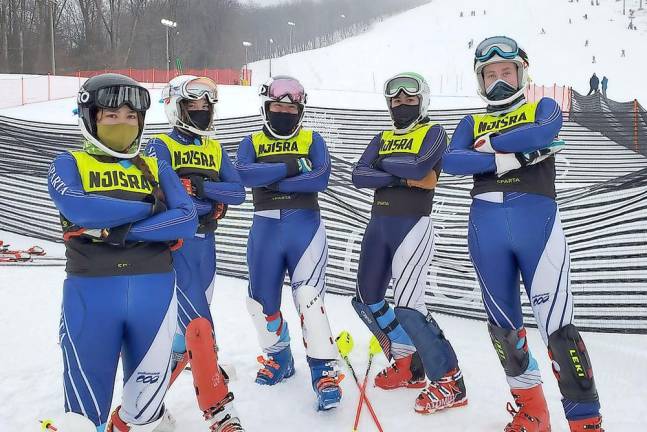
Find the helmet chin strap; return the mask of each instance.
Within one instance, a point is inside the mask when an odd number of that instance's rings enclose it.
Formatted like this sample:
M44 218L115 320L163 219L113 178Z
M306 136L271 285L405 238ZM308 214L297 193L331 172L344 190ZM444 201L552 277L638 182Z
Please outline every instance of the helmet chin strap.
M417 119L413 121L410 125L405 128L401 128L401 129L395 127L395 123L394 126L394 133L398 135L399 135L405 134L411 131L414 127L418 125L423 118L420 114Z

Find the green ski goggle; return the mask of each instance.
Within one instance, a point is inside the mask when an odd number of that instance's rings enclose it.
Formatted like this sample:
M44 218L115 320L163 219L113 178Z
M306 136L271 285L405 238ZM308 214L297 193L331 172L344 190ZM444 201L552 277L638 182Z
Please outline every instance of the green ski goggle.
M384 96L391 98L397 96L399 92L404 92L410 96L418 96L422 91L422 87L417 79L410 77L395 77L386 82L384 86Z
M385 83L384 96L391 98L397 96L401 92L403 92L410 96L416 96L420 94L422 90L421 83L416 79L412 77L408 77L396 77L391 79Z

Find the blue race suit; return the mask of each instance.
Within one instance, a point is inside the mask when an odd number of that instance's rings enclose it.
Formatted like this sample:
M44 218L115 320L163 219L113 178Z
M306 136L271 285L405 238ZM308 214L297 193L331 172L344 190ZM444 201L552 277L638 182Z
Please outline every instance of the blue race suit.
M235 205L243 203L245 199L245 190L235 169L225 150L218 141L211 138L199 138L176 129L167 135L154 137L147 144L145 153L164 161L172 167L181 178L189 179L193 176L200 176L201 187L197 195L190 196L196 208L203 229L199 228L195 236L185 239L183 247L173 253L173 265L176 272L178 292L178 330L184 333L189 322L199 317L205 317L214 325L209 308L211 301L216 270L215 227L210 222L211 215L218 204ZM185 352L184 338L178 337L174 345L174 352Z
M374 189L375 193L371 217L363 238L357 280L357 300L367 306L377 322L380 330L372 329L383 343L387 356L397 359L409 356L417 350L421 352L421 356L428 379L435 381L457 366L456 356L451 346L429 314L425 301L425 290L428 271L433 255L434 235L431 217L434 190L406 186L406 180L420 180L433 170L439 176L441 167L441 159L446 149L448 138L442 126L432 124L426 119L404 134L396 134L392 131L381 132L373 138L359 160L353 172L352 182L356 187ZM426 332L417 344L413 335L409 336L405 323L398 320L398 312L417 318L429 319L432 331ZM392 279L396 311L385 302L386 290ZM389 342L383 341L382 334L388 336ZM355 302L353 307L364 307Z
M61 214L68 259L60 327L60 343L63 354L65 409L86 416L102 431L110 413L116 368L121 355L124 371L124 386L120 417L129 424L141 425L156 420L163 413L163 401L170 376L171 347L176 325L175 279L168 242L183 237L191 237L197 228L197 217L194 207L175 174L168 164L143 157L165 196L165 207L157 207L155 215L152 197L153 185L131 161L91 155L83 151L59 154L52 164L48 176L49 193ZM100 230L123 233L120 239L91 234Z
M555 198L555 159L551 157L533 165L524 166L501 175L496 174L497 166L494 154L475 151L472 146L477 138L490 134L491 145L496 152L505 153L530 152L549 147L562 127L562 112L554 99L544 98L536 103L523 103L507 112L465 116L454 132L443 166L445 172L456 175L474 175L474 185L469 218L468 241L469 251L481 288L484 306L493 327L518 331L522 329L523 323L520 296L520 275L523 280L541 336L554 354L551 342L567 327L573 327L573 298L570 288L570 258L568 245L561 225ZM592 417L599 414L599 403L593 385L588 397L577 400L579 391L569 391L560 383L566 415L569 420ZM521 374L507 377L510 388L530 388L542 382L536 361L530 356L528 366ZM525 335L519 342L519 347L525 346Z

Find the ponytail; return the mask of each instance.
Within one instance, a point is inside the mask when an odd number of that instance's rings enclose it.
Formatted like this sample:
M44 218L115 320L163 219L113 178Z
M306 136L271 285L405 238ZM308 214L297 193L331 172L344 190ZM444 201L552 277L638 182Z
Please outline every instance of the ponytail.
M158 182L153 175L148 165L142 157L138 154L133 158L131 159L132 163L141 171L146 179L152 186L152 193L155 199L166 203L165 196Z

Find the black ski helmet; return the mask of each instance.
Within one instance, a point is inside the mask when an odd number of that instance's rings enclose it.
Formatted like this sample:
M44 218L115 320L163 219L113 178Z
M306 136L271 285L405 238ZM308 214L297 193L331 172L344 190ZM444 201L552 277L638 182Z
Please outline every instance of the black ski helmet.
M105 152L113 156L121 158L132 158L138 154L143 131L146 111L150 106L150 95L147 89L131 78L121 74L107 73L92 77L83 83L79 90L77 98L79 121L79 125L85 138ZM107 147L98 140L97 135L96 114L101 109L117 109L126 104L138 114L139 128L139 133L137 137L137 145L135 151L131 153L119 153Z

